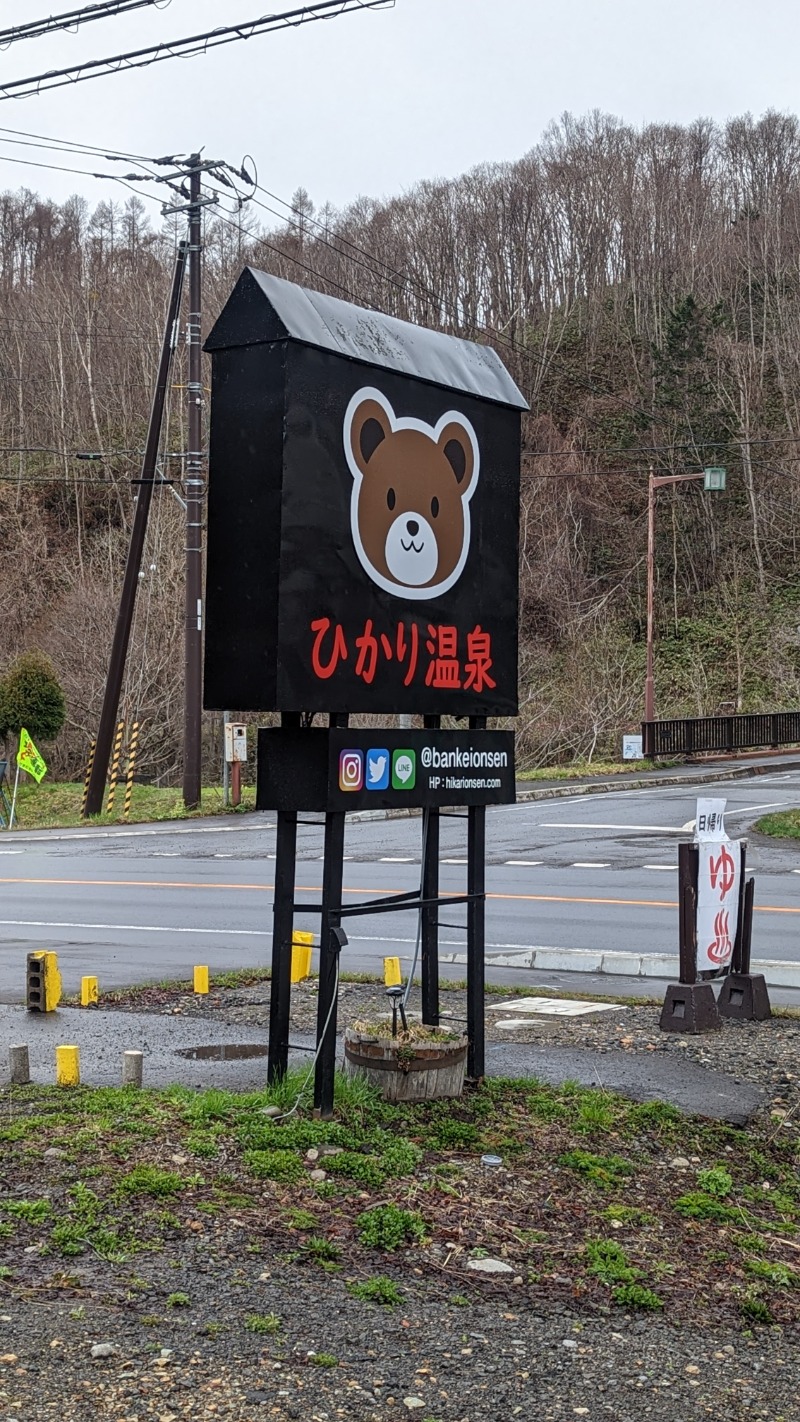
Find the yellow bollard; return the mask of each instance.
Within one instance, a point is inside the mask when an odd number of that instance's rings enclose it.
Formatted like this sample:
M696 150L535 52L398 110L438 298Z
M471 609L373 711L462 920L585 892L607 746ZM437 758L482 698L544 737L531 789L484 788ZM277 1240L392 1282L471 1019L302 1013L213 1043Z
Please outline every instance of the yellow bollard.
M78 1045L63 1045L56 1047L56 1082L58 1086L72 1087L80 1085L80 1054Z
M86 1007L98 1004L99 992L98 980L97 977L85 976L81 980L81 1006Z
M207 966L195 966L193 974L193 986L195 994L202 995L207 995L209 992L209 970Z
M383 961L384 963L384 982L386 987L399 986L402 982L399 957L385 957Z
M311 970L313 941L313 933L304 931L294 931L292 937L292 953L291 958L290 981L293 985L311 976Z

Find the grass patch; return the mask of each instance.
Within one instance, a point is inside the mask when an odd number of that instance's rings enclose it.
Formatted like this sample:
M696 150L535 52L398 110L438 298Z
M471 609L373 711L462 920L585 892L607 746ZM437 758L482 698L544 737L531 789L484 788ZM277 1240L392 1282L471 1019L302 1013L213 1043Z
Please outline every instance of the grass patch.
M418 1213L389 1204L377 1206L360 1214L356 1224L361 1243L368 1247L390 1252L395 1250L403 1245L420 1241L425 1237L425 1227L424 1222Z
M20 785L15 816L15 827L22 829L78 827L82 824L109 825L124 823L124 794L118 791L114 811L110 816L104 813L83 821L80 812L84 785L74 782L44 782L40 785ZM130 812L130 822L154 822L239 813L255 809L255 787L247 786L242 787L242 804L238 811L225 807L222 787L207 787L202 790L200 808L188 812L183 803L181 788L134 784Z
M612 1298L619 1306L640 1310L659 1310L664 1306L661 1298L653 1290L636 1283L629 1283L615 1287L612 1291Z
M240 1298L239 1327L269 1300L255 1280L280 1277L293 1260L316 1278L319 1297L329 1302L325 1272L340 1270L350 1296L376 1308L411 1307L408 1294L440 1289L443 1262L462 1300L474 1294L467 1277L452 1273L470 1259L501 1254L525 1282L519 1286L520 1309L538 1309L568 1291L576 1309L662 1310L673 1321L701 1320L712 1299L717 1322L734 1327L771 1318L785 1328L800 1324L800 1262L789 1253L800 1234L800 1121L752 1122L747 1132L676 1114L658 1103L636 1105L608 1092L532 1081L491 1079L454 1101L390 1106L362 1081L337 1081L334 1120L315 1120L309 1103L278 1123L263 1114L267 1104L293 1105L303 1080L302 1070L276 1088L243 1093L219 1091L22 1088L2 1094L3 1202L0 1209L3 1266L12 1271L1 1288L8 1301L42 1287L43 1254L52 1256L48 1274L59 1291L84 1290L82 1268L69 1283L70 1259L81 1256L99 1296L122 1283L135 1318L160 1307L160 1326L200 1296L194 1261L213 1257L226 1263L232 1297ZM666 1165L676 1146L697 1165L686 1194ZM142 1302L142 1285L129 1270L108 1268L135 1255L145 1257L152 1302ZM409 1250L408 1283L381 1274L382 1263ZM311 1183L306 1153L313 1145L329 1177L321 1186ZM505 1158L510 1171L481 1170L479 1155L493 1149ZM178 1165L198 1145L203 1153L202 1175ZM61 1154L43 1159L51 1145Z
M590 1183L604 1189L611 1188L618 1185L633 1173L634 1168L632 1164L618 1155L601 1156L581 1149L573 1149L562 1154L559 1158L558 1163L582 1176Z
M278 1332L282 1326L280 1317L272 1311L268 1314L251 1314L246 1317L244 1325L247 1331L259 1334L270 1334Z
M355 1297L364 1301L370 1302L389 1307L400 1304L403 1299L403 1293L393 1281L383 1276L376 1276L366 1281L348 1284L348 1291Z
M800 809L791 809L786 811L775 812L758 819L753 827L756 831L767 836L791 839L800 839Z
M531 770L517 771L517 781L534 781L568 780L636 773L644 771L651 771L655 768L652 761L643 759L618 762L605 760L593 761L578 761L568 765L538 767ZM681 763L675 760L659 760L658 768Z

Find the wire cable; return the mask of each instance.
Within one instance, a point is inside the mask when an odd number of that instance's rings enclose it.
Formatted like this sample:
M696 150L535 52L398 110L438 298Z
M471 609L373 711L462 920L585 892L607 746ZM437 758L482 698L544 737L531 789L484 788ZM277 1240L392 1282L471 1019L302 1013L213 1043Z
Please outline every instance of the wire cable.
M165 8L171 0L124 0L103 0L103 3L97 3L57 15L32 21L0 31L0 49L5 49L20 39L38 38L54 32L77 29L83 24L128 13L146 7Z
M97 60L86 61L63 69L49 71L0 84L0 98L22 98L97 77L102 77L125 70L144 68L162 60L195 57L217 47L285 28L295 28L312 21L331 18L358 10L375 10L393 8L395 0L315 0L312 4L234 25L218 28L182 38L172 42L164 42Z
M338 999L339 975L339 957L338 952L335 959L335 973L334 988L329 1009L324 1026L319 1038L314 1056L304 1081L293 1105L287 1112L271 1119L275 1121L288 1119L296 1113L316 1067Z

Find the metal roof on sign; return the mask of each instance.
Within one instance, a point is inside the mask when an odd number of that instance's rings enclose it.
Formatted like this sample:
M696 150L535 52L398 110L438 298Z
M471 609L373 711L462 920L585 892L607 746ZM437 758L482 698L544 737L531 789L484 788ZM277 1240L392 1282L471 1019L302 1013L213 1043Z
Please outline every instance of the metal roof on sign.
M325 350L349 359L390 370L514 408L527 409L528 405L494 349L385 315L297 285L248 266L242 274L204 345L206 351L288 340Z

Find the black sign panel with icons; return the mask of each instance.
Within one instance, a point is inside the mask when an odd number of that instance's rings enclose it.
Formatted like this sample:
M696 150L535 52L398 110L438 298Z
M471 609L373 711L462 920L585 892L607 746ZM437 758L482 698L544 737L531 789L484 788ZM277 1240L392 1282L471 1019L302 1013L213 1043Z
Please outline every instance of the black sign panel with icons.
M498 731L310 729L292 730L278 728L259 731L257 809L270 810L350 811L367 809L506 804L515 802L514 734Z
M250 710L447 714L460 717L515 714L517 707L518 523L521 396L494 351L372 313L250 270L241 279L207 342L213 362L207 547L205 705Z

